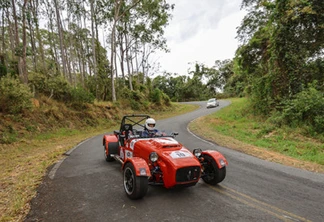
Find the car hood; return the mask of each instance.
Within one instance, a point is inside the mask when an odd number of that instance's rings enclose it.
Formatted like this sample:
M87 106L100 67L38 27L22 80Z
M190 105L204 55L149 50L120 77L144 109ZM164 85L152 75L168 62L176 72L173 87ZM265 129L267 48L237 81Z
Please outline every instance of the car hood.
M180 143L171 137L161 137L157 138L147 138L135 139L130 143L130 148L134 150L134 154L147 160L148 162L149 154L152 152L157 152L159 156L159 160L163 162L168 165L172 165L173 167L178 168L190 166L200 166L200 164L196 157L186 148Z

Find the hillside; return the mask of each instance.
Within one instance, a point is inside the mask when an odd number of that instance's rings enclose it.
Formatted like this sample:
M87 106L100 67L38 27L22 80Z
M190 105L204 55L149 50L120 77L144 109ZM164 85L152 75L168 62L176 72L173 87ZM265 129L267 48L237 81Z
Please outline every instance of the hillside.
M81 107L73 107L42 97L41 99L33 101L34 106L30 112L26 111L18 115L6 114L0 113L0 166L2 170L0 176L1 184L0 201L0 221L21 221L23 217L29 210L29 202L36 193L36 190L49 166L58 161L64 157L64 153L85 139L102 133L111 131L116 128L116 125L124 114L137 113L147 113L157 119L165 118L173 115L190 111L197 108L195 106L174 104L170 106L161 106L156 109L138 110L130 110L127 102L111 103L96 103L93 105L88 104Z

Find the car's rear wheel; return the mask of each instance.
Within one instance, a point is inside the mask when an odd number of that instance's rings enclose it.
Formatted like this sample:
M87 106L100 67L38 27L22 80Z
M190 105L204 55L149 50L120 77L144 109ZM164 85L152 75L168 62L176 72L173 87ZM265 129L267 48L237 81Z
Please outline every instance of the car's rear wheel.
M105 141L104 144L104 153L105 159L107 162L111 162L115 160L110 154L109 151L109 145L106 145ZM116 145L116 144L111 144L110 146L114 145L115 147ZM118 143L117 145L118 146Z
M218 168L218 166L216 162L211 156L207 155L203 155L204 159L204 173L202 177L203 180L208 184L215 185L223 181L226 175L226 169L225 165L223 168Z
M136 176L135 170L133 165L130 162L125 165L123 176L123 179L124 189L127 195L130 199L139 199L145 196L147 192L148 188L148 181L147 177L142 177Z

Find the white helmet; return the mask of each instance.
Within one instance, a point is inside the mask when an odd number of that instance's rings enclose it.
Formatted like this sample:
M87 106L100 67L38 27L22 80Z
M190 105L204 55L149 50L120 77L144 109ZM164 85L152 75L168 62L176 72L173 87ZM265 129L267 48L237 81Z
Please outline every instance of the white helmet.
M155 128L156 121L152 118L148 118L145 123L145 127L149 130L154 130Z

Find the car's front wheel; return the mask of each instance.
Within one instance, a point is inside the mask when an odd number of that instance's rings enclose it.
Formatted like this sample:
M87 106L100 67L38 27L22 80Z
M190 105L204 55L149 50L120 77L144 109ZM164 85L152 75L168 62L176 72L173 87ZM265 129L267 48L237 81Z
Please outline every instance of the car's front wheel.
M216 161L210 156L206 155L203 155L204 159L203 172L204 172L202 178L207 184L215 185L223 181L226 175L226 169L225 165L223 168L218 168Z
M124 169L123 178L124 189L127 195L130 199L139 199L145 196L147 192L148 188L148 181L147 177L140 176L136 176L136 173L133 164L129 162L125 165Z

